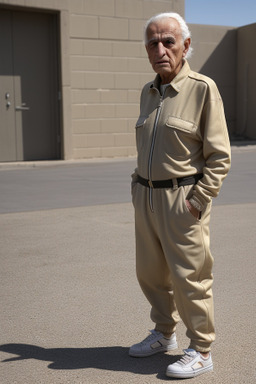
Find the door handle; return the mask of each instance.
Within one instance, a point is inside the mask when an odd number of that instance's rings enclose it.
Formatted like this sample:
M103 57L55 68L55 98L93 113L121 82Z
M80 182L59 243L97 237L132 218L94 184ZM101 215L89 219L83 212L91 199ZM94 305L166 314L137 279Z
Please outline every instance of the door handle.
M26 106L26 103L22 103L21 106L16 106L16 111L23 111L30 110L30 108Z

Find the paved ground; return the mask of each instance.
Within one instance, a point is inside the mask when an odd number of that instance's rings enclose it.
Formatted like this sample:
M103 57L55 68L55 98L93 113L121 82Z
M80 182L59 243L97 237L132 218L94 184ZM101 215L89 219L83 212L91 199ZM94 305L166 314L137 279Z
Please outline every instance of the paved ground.
M1 384L67 383L78 384L166 383L174 381L165 377L166 367L188 344L182 322L178 328L179 349L175 353L160 355L145 359L136 359L128 357L128 347L142 338L153 325L148 318L149 307L142 294L136 280L134 262L134 227L133 210L130 200L130 176L135 165L134 159L120 160L110 161L64 162L17 164L0 164L0 286L1 290L0 379ZM213 347L214 372L191 380L191 383L236 384L256 382L255 324L256 320L255 301L255 259L256 205L255 197L256 183L256 146L233 147L233 159L232 168L219 197L214 203L211 226L211 239L212 251L215 258L215 312L217 328L217 340Z

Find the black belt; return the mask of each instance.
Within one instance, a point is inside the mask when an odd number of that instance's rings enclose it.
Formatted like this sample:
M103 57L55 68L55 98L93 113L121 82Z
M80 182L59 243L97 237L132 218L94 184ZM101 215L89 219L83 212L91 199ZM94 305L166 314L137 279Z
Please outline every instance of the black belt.
M174 179L162 180L153 181L145 179L138 175L137 176L137 180L140 184L149 188L173 188L174 186L173 180L177 180L177 185L178 187L183 186L195 184L203 177L202 173L198 174L195 174L195 175L178 178Z

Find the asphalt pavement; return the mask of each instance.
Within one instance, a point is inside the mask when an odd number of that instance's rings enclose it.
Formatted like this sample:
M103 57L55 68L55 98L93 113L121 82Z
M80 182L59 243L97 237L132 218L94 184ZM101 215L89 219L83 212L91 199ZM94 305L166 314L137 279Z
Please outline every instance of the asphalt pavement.
M188 345L184 325L180 322L177 332L179 349L169 354L161 354L148 358L138 359L127 356L129 346L145 337L153 325L149 318L149 306L136 282L134 254L134 220L130 194L130 176L136 164L135 158L126 159L19 163L0 164L0 286L1 290L0 335L0 384L68 383L78 384L166 383L179 380L168 379L165 375L166 368ZM255 294L256 172L256 146L252 145L232 146L232 167L218 198L214 200L211 223L211 248L215 259L214 272L215 313L217 338L213 346L214 372L188 380L193 383L232 384L254 384L256 380L255 326L256 321Z

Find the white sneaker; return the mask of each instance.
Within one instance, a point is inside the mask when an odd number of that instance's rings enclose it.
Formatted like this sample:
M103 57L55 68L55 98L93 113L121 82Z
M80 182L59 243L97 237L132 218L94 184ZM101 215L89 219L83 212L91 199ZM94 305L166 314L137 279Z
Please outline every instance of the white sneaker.
M158 332L154 330L152 330L150 335L147 337L141 342L130 347L129 351L129 355L135 357L146 357L161 352L165 352L176 349L178 346L177 347L176 337L175 333L172 334L170 338L166 338L161 332Z
M183 378L192 378L199 375L209 371L213 371L213 365L211 356L210 352L208 358L204 358L200 353L192 349L184 350L185 355L181 359L174 363L169 365L167 368L166 374L168 377Z

